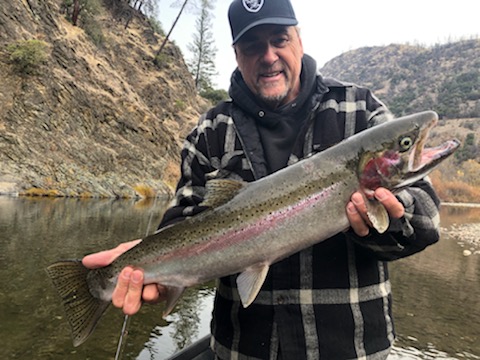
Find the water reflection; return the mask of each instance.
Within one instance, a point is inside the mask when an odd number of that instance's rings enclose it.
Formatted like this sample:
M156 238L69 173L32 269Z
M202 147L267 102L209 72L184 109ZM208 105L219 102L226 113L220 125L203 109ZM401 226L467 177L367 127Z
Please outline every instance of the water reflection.
M119 312L110 310L102 321L97 330L97 335L86 346L79 348L72 347L67 324L63 318L63 313L56 295L43 269L54 260L61 258L81 257L85 254L103 248L110 247L119 242L144 236L151 214L153 224L158 224L167 200L157 200L156 204L141 202L104 200L44 199L0 198L0 247L2 256L0 260L0 336L2 340L0 351L0 359L104 359L111 358L115 351L117 339L123 317ZM138 334L146 337L136 343L136 354L140 352L142 345L149 337L143 324ZM146 322L152 328L159 323L160 315L154 320L149 318ZM132 322L134 330L136 322Z
M167 199L148 202L97 200L0 198L0 336L2 340L0 359L113 359L123 319L121 312L113 308L108 311L89 340L77 349L72 347L68 328L58 299L43 270L48 264L60 258L82 257L84 254L113 246L119 242L141 237L155 229L167 204ZM480 311L478 303L480 296L480 255L465 257L457 240L445 235L439 244L418 255L393 263L391 269L396 327L399 340L391 359L447 359L462 358L480 359ZM123 359L164 359L208 332L212 304L213 286L210 284L186 291L175 311L164 321L161 306L145 306L140 313L131 319ZM443 227L447 228L455 223L480 222L480 209L444 208L442 212Z
M174 312L167 318L168 326L156 326L151 332L151 337L138 357L133 356L129 359L146 360L154 360L165 359L174 353L209 333L209 329L211 314L213 307L213 300L214 288L212 283L208 285L187 290L180 300Z
M394 299L394 313L398 338L397 344L407 349L411 347L422 350L425 357L415 357L421 359L469 358L480 359L480 308L479 304L480 294L480 256L464 257L462 248L454 237L442 234L442 239L438 244L417 255L393 263L391 267L392 286ZM447 229L455 223L480 223L480 209L457 208L445 207L442 210L442 227Z

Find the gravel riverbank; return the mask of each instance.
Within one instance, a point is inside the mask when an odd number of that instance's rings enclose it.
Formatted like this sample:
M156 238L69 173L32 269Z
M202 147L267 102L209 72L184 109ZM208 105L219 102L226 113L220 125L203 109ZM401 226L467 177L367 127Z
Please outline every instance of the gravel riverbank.
M455 239L458 243L463 249L463 253L465 256L476 255L480 255L480 223L471 223L469 224L453 225L448 229L442 228L442 232Z

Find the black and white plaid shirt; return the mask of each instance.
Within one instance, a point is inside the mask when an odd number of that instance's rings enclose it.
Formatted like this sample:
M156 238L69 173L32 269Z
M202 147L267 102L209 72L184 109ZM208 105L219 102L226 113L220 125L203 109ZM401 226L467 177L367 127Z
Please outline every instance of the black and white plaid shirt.
M231 359L386 359L394 339L394 331L391 313L391 290L386 262L410 255L437 241L439 237L438 200L428 181L421 181L397 195L407 209L405 219L393 222L385 235L372 234L365 238L359 238L352 232L340 233L332 238L272 265L264 285L255 301L246 310L241 305L236 287L236 275L219 279L212 322L212 347L219 359ZM167 211L161 226L195 214L204 209L198 205L203 199L206 181L213 178L225 178L253 181L269 174L255 117L267 115L260 106L250 103L251 97L242 98L239 88L233 101L221 103L202 116L197 126L187 138L182 153L181 177L173 206ZM315 90L310 97L305 120L290 157L289 163L329 147L347 137L366 128L388 120L391 116L387 109L368 89L330 79L324 79L317 73Z

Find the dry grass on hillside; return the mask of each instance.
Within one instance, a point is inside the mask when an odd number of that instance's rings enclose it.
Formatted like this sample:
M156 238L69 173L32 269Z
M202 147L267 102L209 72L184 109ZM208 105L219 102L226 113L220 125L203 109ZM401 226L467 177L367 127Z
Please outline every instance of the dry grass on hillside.
M430 177L435 188L440 198L444 202L475 203L480 203L480 164L474 160L470 160L459 165L454 162L453 159L450 159L433 172Z

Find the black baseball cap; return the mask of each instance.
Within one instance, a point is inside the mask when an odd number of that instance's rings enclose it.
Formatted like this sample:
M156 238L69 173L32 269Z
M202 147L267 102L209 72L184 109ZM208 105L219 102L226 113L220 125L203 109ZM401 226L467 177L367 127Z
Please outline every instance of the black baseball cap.
M298 24L293 8L289 0L234 0L229 7L228 15L232 34L233 45L249 30L256 26L269 24L276 25L294 26Z

